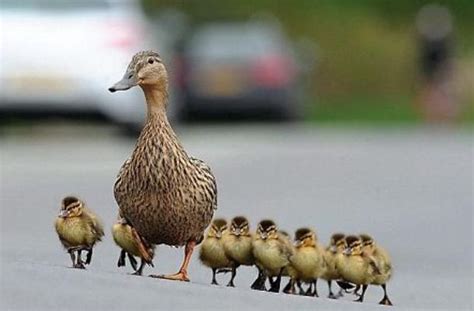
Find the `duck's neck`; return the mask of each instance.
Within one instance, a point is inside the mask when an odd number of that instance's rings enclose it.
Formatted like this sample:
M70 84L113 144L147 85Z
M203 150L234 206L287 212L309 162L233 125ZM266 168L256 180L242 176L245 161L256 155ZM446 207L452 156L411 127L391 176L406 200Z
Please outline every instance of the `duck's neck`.
M168 98L168 93L166 89L147 87L143 87L147 105L147 115L146 122L139 139L139 144L150 144L154 146L159 146L160 150L169 154L173 154L183 159L187 159L187 155L180 143L167 118L166 109ZM161 157L162 153L155 156Z
M147 121L150 121L150 118L159 117L166 118L166 110L168 99L168 93L166 89L154 87L144 87L142 88L145 95L147 106Z

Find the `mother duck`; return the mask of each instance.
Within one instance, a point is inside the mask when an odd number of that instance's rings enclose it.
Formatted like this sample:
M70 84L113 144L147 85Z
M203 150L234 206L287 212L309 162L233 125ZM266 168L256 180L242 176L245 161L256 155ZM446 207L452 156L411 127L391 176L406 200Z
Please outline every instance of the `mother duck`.
M132 154L120 169L114 188L114 195L122 215L134 227L138 234L152 244L166 244L172 246L185 246L184 261L176 274L154 277L183 281L189 281L187 270L194 247L202 240L204 231L210 223L217 205L217 187L215 178L207 164L188 155L180 143L167 118L166 111L168 99L168 74L159 54L152 51L143 51L134 55L122 79L110 88L110 92L127 90L138 85L144 91L147 107L146 121Z

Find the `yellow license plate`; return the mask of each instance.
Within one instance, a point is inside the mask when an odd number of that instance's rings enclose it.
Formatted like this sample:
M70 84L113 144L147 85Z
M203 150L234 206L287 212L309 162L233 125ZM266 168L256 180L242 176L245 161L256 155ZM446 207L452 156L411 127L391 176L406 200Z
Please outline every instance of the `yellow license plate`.
M207 77L203 79L201 87L204 92L209 95L218 96L231 96L236 95L240 93L244 90L245 86L239 74L233 70L227 69L217 69L208 73Z

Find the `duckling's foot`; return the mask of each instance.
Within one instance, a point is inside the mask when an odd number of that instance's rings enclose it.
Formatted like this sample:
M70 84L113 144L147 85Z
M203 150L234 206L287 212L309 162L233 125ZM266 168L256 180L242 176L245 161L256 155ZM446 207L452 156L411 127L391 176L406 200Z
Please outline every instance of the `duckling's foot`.
M350 283L343 281L337 281L337 283L342 289L346 291L346 293L347 293L349 289L353 289L354 287L354 285Z
M362 288L362 293L360 294L358 299L354 300L354 302L363 302L366 290L367 290L368 285L363 285Z
M338 293L335 297L336 297L336 299L342 298L344 295L344 290L342 289L340 289Z
M295 294L296 290L295 291L294 283L292 279L290 279L287 285L284 287L283 292L287 294Z
M150 275L150 277L164 279L169 280L180 281L189 282L190 280L187 274L188 273L184 271L180 271L180 272L170 275Z
M328 298L331 299L336 299L339 298L335 295L333 294L335 293L330 292L332 293L329 293Z
M227 285L227 287L235 287L234 281L236 274L236 269L234 266L232 269L232 273L231 278Z
M386 296L378 303L382 305L393 306L392 301L391 303L390 299Z
M126 261L125 260L126 254L125 250L122 250L119 257L117 264L118 267L121 267L126 265Z
M85 269L85 265L81 262L77 262L79 263L75 263L73 266L73 268L80 269Z

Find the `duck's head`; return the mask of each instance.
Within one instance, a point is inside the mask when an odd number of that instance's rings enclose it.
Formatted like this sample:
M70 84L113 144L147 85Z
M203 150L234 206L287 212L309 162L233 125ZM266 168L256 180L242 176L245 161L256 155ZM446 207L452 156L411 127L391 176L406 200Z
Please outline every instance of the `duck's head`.
M333 253L341 252L341 254L344 250L345 246L345 244L340 242L340 241L344 241L345 235L346 234L340 233L335 233L331 236L330 241L329 250Z
M315 247L316 245L316 240L317 240L315 232L309 228L300 228L295 231L295 237L294 239L296 248L309 247Z
M58 215L58 217L65 218L76 217L81 216L83 211L84 205L82 201L76 197L72 196L67 196L62 200L61 205L60 211Z
M216 220L215 218L211 224L211 225L207 235L209 237L220 239L224 233L227 229L227 222L226 220L221 218L217 218Z
M345 250L344 251L344 255L349 256L354 256L361 255L362 253L362 242L360 238L361 237L350 235L345 238L345 241L347 246Z
M375 246L375 242L373 238L370 235L366 234L360 234L359 236L362 242L362 246L365 251L371 252L373 251Z
M243 216L237 216L232 219L230 227L230 233L236 236L248 236L250 230L249 223L247 218Z
M137 85L143 88L153 88L165 91L167 91L168 85L168 75L165 67L159 54L152 51L141 51L134 55L124 74L123 78L108 89L111 92L127 90Z
M258 225L257 231L256 232L259 238L263 240L272 239L277 239L278 237L278 230L276 224L271 220L262 220Z

